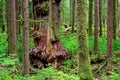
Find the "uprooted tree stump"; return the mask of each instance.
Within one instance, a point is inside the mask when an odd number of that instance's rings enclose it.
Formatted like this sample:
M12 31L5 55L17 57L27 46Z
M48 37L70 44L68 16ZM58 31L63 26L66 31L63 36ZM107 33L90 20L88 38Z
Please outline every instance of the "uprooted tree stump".
M46 64L51 63L52 63L52 65L56 68L60 67L59 66L63 61L65 59L68 57L68 53L67 51L62 44L61 45L60 39L51 40L50 42L51 46L50 50L49 48L48 50L47 41L47 35L48 37L47 32L47 28L45 28L45 24L41 24L43 25L34 25L36 26L35 30L36 29L33 34L34 38L34 42L35 48L31 49L29 54L30 56L30 64L37 68L41 68L46 67ZM43 27L44 25L44 29Z

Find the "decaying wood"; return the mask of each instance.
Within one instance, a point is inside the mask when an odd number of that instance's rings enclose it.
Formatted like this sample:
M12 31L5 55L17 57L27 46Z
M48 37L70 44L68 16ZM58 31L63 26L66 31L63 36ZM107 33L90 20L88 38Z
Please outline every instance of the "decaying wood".
M30 62L34 67L41 68L46 67L47 62L48 63L52 63L57 68L64 59L67 58L68 54L67 50L66 50L62 44L61 45L60 39L52 40L51 39L51 44L52 46L50 50L48 50L47 45L47 29L39 30L41 29L39 25L39 27L38 31L35 32L35 34L33 34L34 38L34 42L35 48L34 47L31 51L30 49Z
M34 32L32 34L34 38L34 46L35 46L34 48L30 50L29 54L30 58L30 64L37 68L41 68L46 67L46 64L51 63L52 63L53 67L58 68L58 67L64 59L66 59L68 55L68 52L67 51L61 43L59 37L56 37L57 33L54 29L57 29L58 25L58 22L55 21L60 21L58 20L59 16L59 4L61 0L53 0L52 5L53 3L52 8L52 11L51 9L52 13L52 18L50 18L50 14L48 17L49 10L50 11L49 7L51 7L51 6L47 6L49 5L49 0L33 0L33 8L35 12L34 12L35 20L43 20L43 21L39 23L35 23L34 26ZM51 26L51 22L47 20L49 19L48 18L53 20L54 21L51 21L56 23L52 23L53 24L51 28Z

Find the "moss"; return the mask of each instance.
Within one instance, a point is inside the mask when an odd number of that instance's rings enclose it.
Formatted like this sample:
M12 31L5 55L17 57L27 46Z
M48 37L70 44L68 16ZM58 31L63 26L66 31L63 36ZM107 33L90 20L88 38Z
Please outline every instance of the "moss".
M78 64L79 76L81 80L93 80L91 69L90 65L90 61L88 49L87 33L87 24L86 26L87 22L86 18L87 20L86 15L86 0L78 0L77 4L78 2L77 11L77 18L78 32Z

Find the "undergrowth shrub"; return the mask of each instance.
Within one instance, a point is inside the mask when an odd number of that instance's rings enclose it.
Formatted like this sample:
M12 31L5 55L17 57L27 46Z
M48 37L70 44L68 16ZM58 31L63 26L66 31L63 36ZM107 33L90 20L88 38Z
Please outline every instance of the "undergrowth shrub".
M111 75L110 80L120 80L120 78L119 74L112 72L111 71Z

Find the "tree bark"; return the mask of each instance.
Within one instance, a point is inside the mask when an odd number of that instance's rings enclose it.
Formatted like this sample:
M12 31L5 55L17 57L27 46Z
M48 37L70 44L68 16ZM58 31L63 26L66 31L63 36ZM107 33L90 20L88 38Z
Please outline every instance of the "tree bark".
M15 0L16 2L16 19L19 20L20 19L21 9L21 0ZM20 21L16 21L16 33L19 34L20 34Z
M23 42L22 40L23 43L22 48L23 46L22 50L23 48L23 73L24 75L29 74L29 39L28 26L28 20L26 19L29 19L28 6L28 0L22 0L22 15L23 19L22 26L23 24L22 31L23 34L22 35Z
M87 33L87 26L86 22L87 24L86 9L86 0L77 0L77 19L78 33L78 71L80 79L81 80L93 80L91 69L90 65L90 61L88 49Z
M94 0L94 53L97 53L98 51L98 32L99 18L99 1L98 0Z
M89 36L92 36L92 30L93 18L93 0L89 0L89 18L87 19L89 19L88 23L89 21L88 25L89 24L88 28Z
M98 32L100 32L99 36L102 37L102 0L99 0L99 23L100 31Z
M107 68L110 70L112 70L112 55L113 57L112 48L112 36L113 22L113 13L112 15L113 7L113 0L107 0L107 57L108 61Z
M116 39L116 35L117 23L117 0L113 0L113 39Z
M118 16L120 15L119 3L119 0L117 0L117 16ZM119 18L119 16L117 19L117 30L119 30L119 20L120 22Z
M38 2L35 2L35 0L32 2L35 4L33 4L35 8L36 13L35 14L35 19L37 20L42 19L43 21L36 23L35 22L34 29L34 35L33 33L34 38L34 42L35 48L33 48L30 52L30 62L34 67L41 68L46 67L46 64L51 62L54 67L57 68L58 68L60 64L66 57L68 53L64 47L62 45L60 41L60 39L58 29L59 21L58 23L59 19L59 5L61 0L46 0ZM40 5L45 5L46 2L46 6L44 11L44 9L45 8ZM48 5L49 3L49 7ZM48 15L49 13L49 17Z
M6 0L6 4L7 4L6 8L7 12L7 19L8 33L8 54L13 54L11 53L17 54L17 50L16 39L16 17L15 4L15 0Z
M70 19L71 31L74 32L74 28L75 16L75 0L70 0Z

